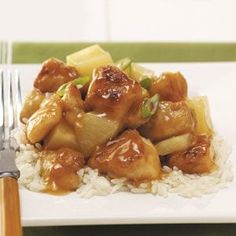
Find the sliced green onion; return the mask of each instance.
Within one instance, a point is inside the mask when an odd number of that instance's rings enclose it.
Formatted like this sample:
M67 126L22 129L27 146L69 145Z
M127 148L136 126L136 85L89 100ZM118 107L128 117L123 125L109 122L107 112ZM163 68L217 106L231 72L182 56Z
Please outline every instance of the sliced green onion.
M132 63L132 59L128 57L127 57L125 58L124 58L116 62L115 64L118 68L122 70L126 70L131 64Z
M141 114L143 118L147 118L155 114L156 111L158 107L159 99L159 94L156 94L150 98L146 99L143 103L142 107L141 108Z
M153 78L154 76L154 72L148 69L137 63L132 63L130 67L131 68L130 70L130 74L131 78L132 78L138 82L140 83L144 78Z
M148 77L146 77L140 81L140 85L144 88L148 90L149 89L151 85L152 79Z
M71 82L67 83L66 83L60 86L56 93L61 97L64 96L65 91L67 87L70 83Z
M57 94L62 97L63 95L64 97L65 91L68 85L72 84L76 86L81 85L82 88L86 83L88 83L90 81L90 77L88 76L83 76L85 77L80 77L72 81L66 83L60 86L58 90L57 89Z
M82 85L83 86L90 81L90 77L88 76L82 76L84 77L80 77L72 81L73 84L76 85Z

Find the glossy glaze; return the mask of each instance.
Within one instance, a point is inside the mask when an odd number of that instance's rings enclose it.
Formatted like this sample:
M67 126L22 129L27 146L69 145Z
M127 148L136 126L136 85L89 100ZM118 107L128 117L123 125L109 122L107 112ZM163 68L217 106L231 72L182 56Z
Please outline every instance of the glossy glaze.
M93 80L90 85L87 96L85 102L87 110L93 110L99 113L106 113L108 116L120 121L130 108L134 102L142 96L142 91L141 87L138 83L131 79L123 72L117 68L113 66L105 66L96 69L93 76Z
M180 152L174 154L169 156L168 166L172 167L176 166L177 167L184 172L187 173L191 174L196 173L198 174L205 173L209 172L216 168L216 164L214 162L214 151L211 142L211 137L204 135L202 135L197 137L197 141L195 145L191 148L186 151Z
M44 62L42 68L34 82L34 87L39 89L42 93L49 92L54 92L63 84L73 80L79 77L79 73L78 72L75 68L68 66L67 66L62 62L54 58L53 58Z
M187 83L184 77L181 73L178 72L174 73L167 72L162 74L161 74L159 78L153 81L153 82L149 91L150 91L151 96L157 93L160 95L160 99L162 100L176 102L182 101L186 99L187 97L187 93L188 89L187 87Z
M159 107L156 113L152 117L149 122L140 128L141 134L155 142L163 140L168 138L186 133L193 132L194 130L196 121L195 120L194 114L190 108L189 108L185 102L180 102L176 103L164 101L159 103Z
M44 151L40 153L41 159L41 174L47 186L47 192L61 193L75 190L79 186L80 182L80 177L75 173L84 166L84 157L79 152L69 148L61 148L56 151Z
M160 163L158 155L155 149L152 144L148 141L142 138L137 131L133 130L127 130L120 136L97 149L89 161L89 165L93 168L97 168L102 173L107 174L111 177L115 178L120 177L125 177L135 182L139 182L148 180L157 179L160 177Z

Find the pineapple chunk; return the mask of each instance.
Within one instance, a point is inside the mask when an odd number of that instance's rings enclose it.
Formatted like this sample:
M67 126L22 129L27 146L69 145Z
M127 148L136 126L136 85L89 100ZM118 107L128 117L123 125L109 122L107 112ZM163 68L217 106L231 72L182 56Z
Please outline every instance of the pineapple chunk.
M128 75L130 75L131 69L132 59L128 57L121 59L115 63L116 68L117 67Z
M203 96L201 97L196 97L192 99L187 101L188 106L194 111L196 118L197 122L196 123L196 127L195 131L197 135L204 134L208 135L212 135L214 133L213 131L213 127L210 115L209 107L207 97Z
M75 130L77 138L78 148L83 155L84 153L85 157L87 157L94 151L96 147L106 142L111 138L115 136L119 132L120 126L119 122L112 120L108 119L107 117L102 114L90 113L85 113L80 116L75 124Z
M144 78L153 78L154 76L154 72L136 63L132 63L131 66L130 74L131 78L135 80L140 83Z
M162 141L156 144L155 146L159 154L159 155L163 156L165 155L174 153L186 150L194 145L195 141L196 141L193 135L189 133L183 135L172 137L170 138Z
M69 126L65 120L61 120L59 124L55 127L53 129L44 140L44 145L46 149L54 150L58 149L62 147L68 147L74 149L78 149L78 147L75 133L73 129Z
M99 45L96 44L94 45L86 48L67 56L67 64L69 65L77 68L81 75L92 75L93 69L102 66L110 64L113 64L113 61L111 55L107 52L102 49Z

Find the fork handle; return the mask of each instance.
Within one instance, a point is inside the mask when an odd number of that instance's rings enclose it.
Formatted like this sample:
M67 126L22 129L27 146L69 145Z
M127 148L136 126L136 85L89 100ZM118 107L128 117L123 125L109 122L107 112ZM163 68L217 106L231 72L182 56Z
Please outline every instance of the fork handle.
M0 236L22 236L22 232L20 216L20 212L19 195L17 179L10 177L2 177L4 178L0 178Z

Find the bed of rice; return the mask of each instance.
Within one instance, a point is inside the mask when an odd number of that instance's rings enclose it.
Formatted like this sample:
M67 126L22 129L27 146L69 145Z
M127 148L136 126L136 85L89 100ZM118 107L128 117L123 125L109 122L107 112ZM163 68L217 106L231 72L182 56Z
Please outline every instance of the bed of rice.
M176 168L171 169L166 166L163 167L163 171L168 173L167 177L160 180L156 180L149 183L143 183L136 187L129 183L125 178L113 179L99 175L98 171L87 167L80 170L78 174L81 178L81 184L77 190L78 196L85 198L89 198L93 196L102 196L122 191L125 191L135 193L150 193L161 196L166 197L171 193L177 194L181 196L190 198L202 196L204 194L212 193L217 191L221 188L227 187L227 186L233 179L233 169L229 157L231 150L230 146L225 143L223 139L218 136L214 136L213 143L215 151L215 161L218 167L216 170L209 174L204 174L200 175L194 174L185 174ZM17 154L16 163L21 173L19 181L20 184L32 191L40 192L45 189L45 184L39 174L40 172L40 164L38 158L37 149L32 145L26 143L23 128L14 135L17 139L17 142L20 143L20 150Z

